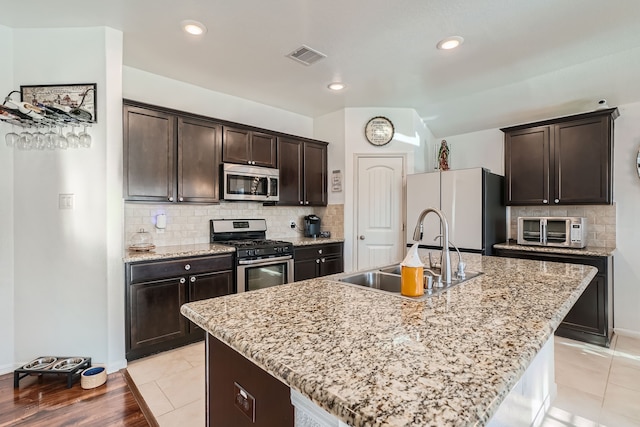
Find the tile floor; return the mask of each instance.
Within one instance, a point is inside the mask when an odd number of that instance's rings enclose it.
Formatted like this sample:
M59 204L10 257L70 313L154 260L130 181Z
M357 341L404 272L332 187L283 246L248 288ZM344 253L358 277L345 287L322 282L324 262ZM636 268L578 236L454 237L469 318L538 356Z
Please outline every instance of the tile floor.
M607 349L559 337L555 337L555 369L558 394L541 427L640 427L640 340L622 336L614 336L611 348ZM129 363L128 370L161 427L204 426L205 390L204 343L198 343L189 346L152 356Z

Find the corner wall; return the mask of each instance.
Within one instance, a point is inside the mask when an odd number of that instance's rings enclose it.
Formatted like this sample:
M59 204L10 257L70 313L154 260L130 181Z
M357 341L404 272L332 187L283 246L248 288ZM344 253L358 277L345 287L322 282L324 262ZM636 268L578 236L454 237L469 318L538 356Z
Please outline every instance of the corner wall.
M122 291L123 277L116 279L117 274L114 246L118 245L122 235L122 225L118 225L113 212L118 210L117 198L121 197L121 156L117 155L118 146L122 145L121 128L113 114L120 106L121 88L116 75L122 60L121 34L105 28L76 28L72 29L14 29L14 86L48 84L97 83L97 123L89 130L93 140L91 148L49 151L14 151L15 280L15 362L19 364L38 356L54 354L91 356L94 363L111 365L113 359L124 360L124 355L109 355L108 348L112 330L123 340L124 332L117 324L109 326L111 305ZM58 195L62 193L75 193L75 207L71 210L58 210ZM121 317L122 307L114 316ZM109 371L119 368L108 366ZM121 251L117 257L121 264Z
M14 150L5 145L5 134L12 130L12 126L0 121L0 201L0 251L0 312L0 364L0 375L14 370L15 335L14 330L14 245ZM13 85L13 32L9 27L0 26L0 54L3 59L3 65L0 69L0 94L3 98L11 91L16 89Z

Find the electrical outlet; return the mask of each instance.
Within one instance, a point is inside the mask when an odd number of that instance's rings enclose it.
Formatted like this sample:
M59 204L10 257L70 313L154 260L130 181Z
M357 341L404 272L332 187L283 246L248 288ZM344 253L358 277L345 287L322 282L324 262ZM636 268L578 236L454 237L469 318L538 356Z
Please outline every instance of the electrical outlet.
M238 383L234 382L234 402L236 407L254 423L255 423L255 398L242 387Z
M290 228L294 229L296 226L296 225L295 221L291 220L290 223Z

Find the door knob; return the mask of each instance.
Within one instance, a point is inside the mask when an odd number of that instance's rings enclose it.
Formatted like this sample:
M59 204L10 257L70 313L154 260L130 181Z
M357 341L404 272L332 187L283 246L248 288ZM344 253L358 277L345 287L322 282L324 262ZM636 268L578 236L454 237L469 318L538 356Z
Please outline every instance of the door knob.
M365 240L365 236L364 235L360 235L359 238L361 240Z

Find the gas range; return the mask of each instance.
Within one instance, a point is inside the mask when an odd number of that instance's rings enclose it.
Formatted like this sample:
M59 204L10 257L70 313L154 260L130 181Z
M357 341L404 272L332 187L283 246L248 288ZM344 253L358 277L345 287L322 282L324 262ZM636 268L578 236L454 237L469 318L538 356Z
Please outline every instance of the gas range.
M274 257L279 257L293 254L293 247L292 243L284 241L266 239L266 220L262 219L254 220L210 220L210 242L232 246L236 248L236 257L238 261L252 259L262 259Z

